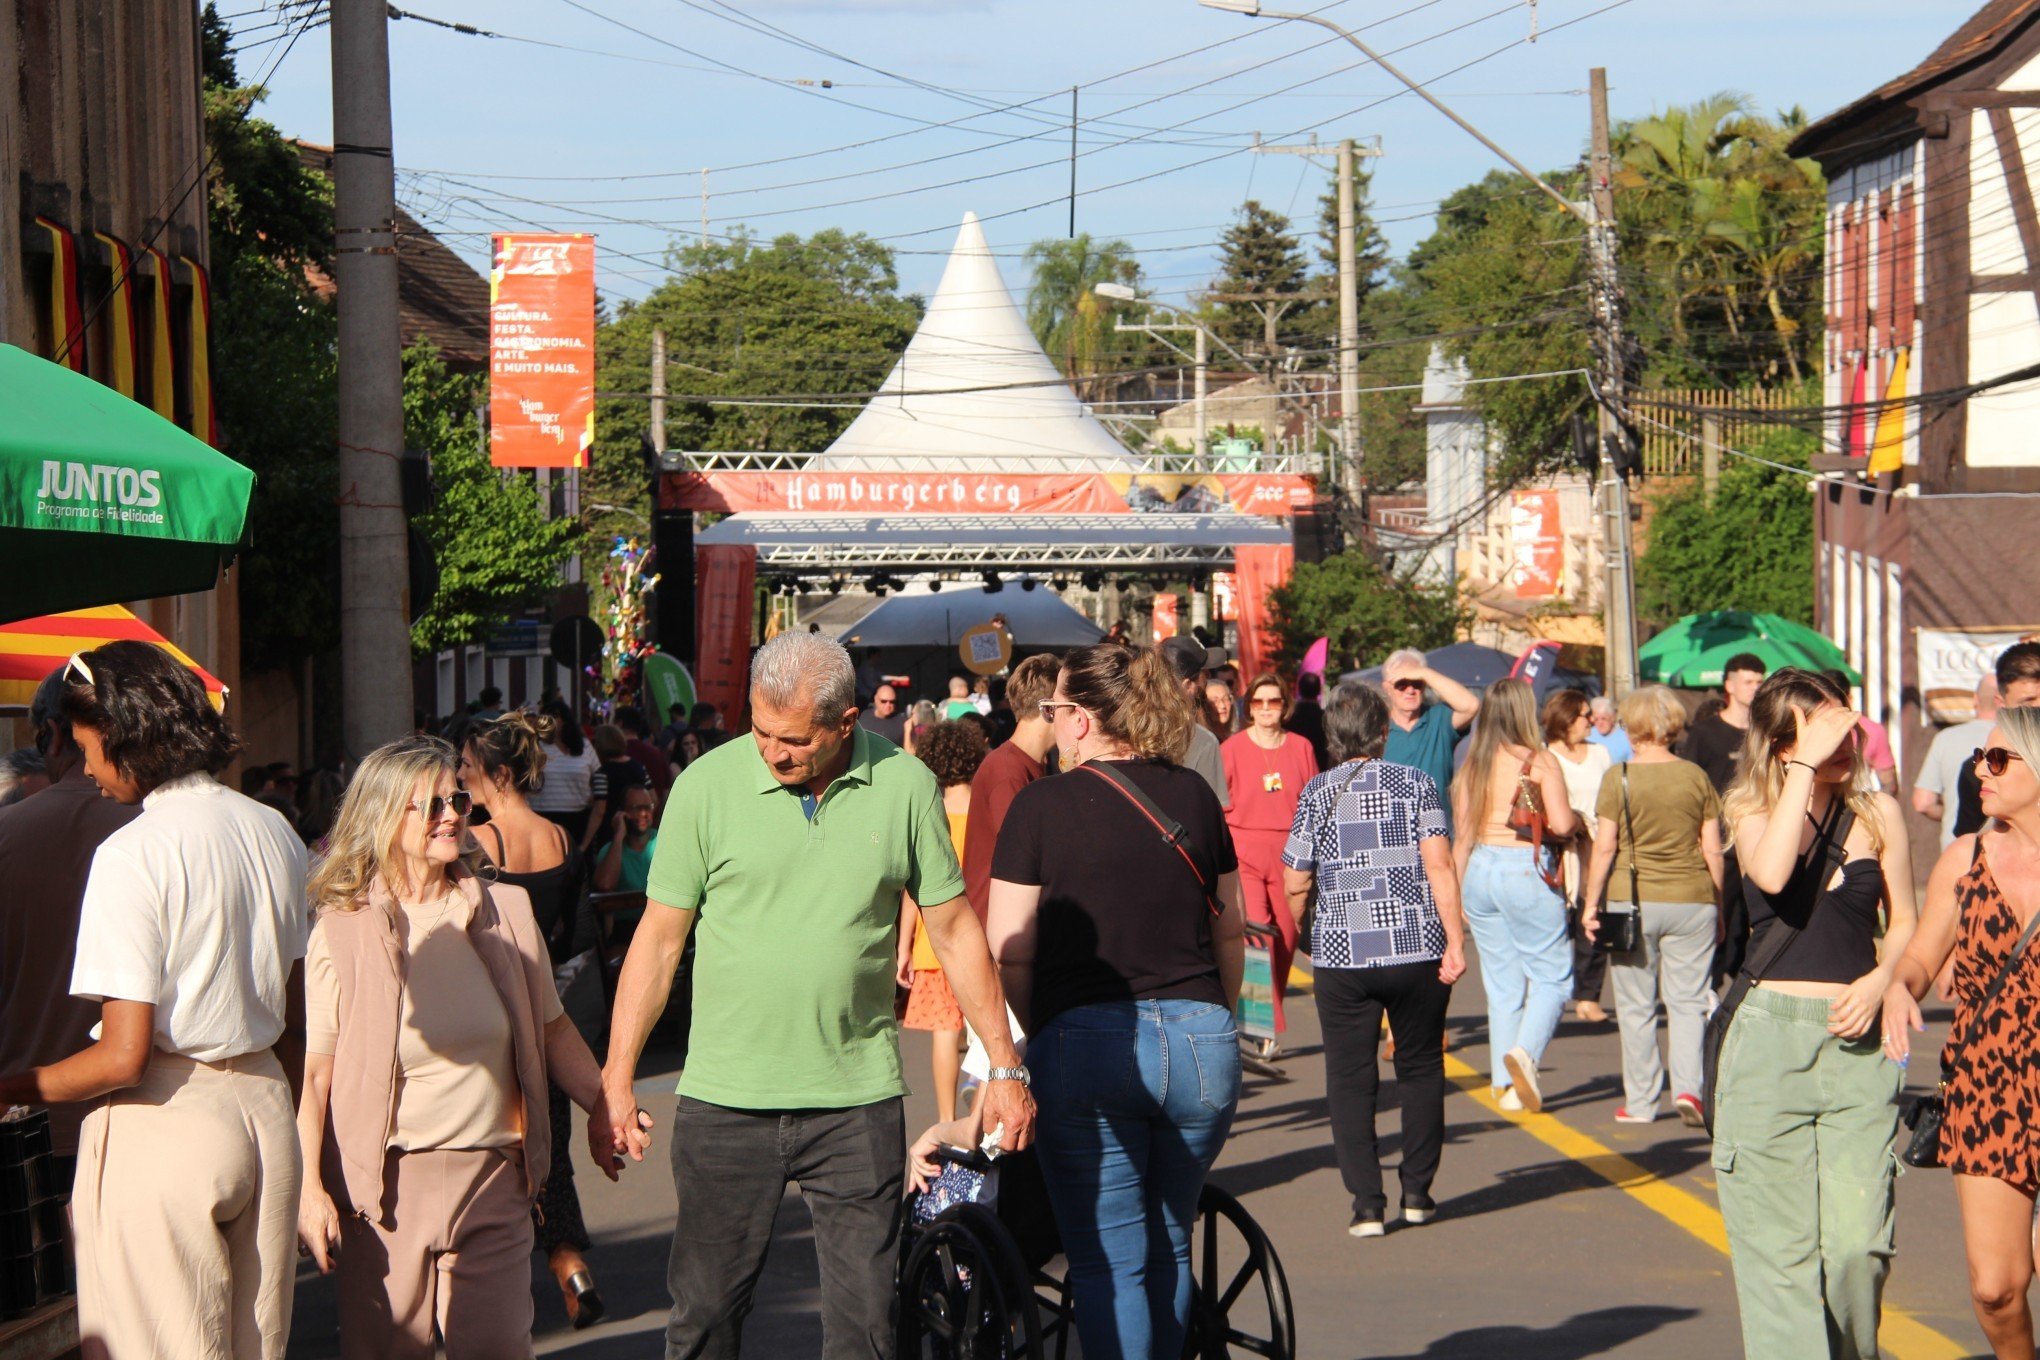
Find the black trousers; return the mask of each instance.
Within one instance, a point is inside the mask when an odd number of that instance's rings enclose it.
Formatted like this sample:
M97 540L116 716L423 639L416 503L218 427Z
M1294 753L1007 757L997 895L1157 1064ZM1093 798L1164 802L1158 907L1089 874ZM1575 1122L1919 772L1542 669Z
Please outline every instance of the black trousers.
M1575 932L1572 938L1574 975L1573 1002L1589 1001L1599 1004L1604 988L1608 966L1608 955L1595 949L1592 941L1586 938L1583 932Z
M1404 1205L1431 1208L1431 1188L1440 1162L1444 1133L1444 1020L1452 988L1439 980L1437 961L1358 969L1318 968L1314 982L1325 1051L1330 1119L1338 1163L1356 1214L1382 1215L1386 1206L1376 1132L1379 1085L1378 1052L1384 1012L1392 1024L1396 1040L1395 1067L1400 1099L1402 1131L1401 1192Z
M798 1182L812 1216L820 1270L824 1360L890 1360L894 1353L895 1275L905 1156L903 1102L897 1098L845 1109L753 1112L680 1098L670 1141L679 1208L667 1277L674 1303L666 1331L666 1360L734 1360L771 1240L775 1218L788 1181Z

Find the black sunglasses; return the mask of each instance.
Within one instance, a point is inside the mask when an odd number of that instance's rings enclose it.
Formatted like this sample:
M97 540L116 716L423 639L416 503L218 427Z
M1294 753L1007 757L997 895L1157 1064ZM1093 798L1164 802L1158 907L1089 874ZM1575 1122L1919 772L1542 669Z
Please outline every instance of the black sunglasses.
M1972 767L1981 763L1992 777L2003 776L2011 761L2023 759L2018 753L2001 747L1975 748L1970 759Z

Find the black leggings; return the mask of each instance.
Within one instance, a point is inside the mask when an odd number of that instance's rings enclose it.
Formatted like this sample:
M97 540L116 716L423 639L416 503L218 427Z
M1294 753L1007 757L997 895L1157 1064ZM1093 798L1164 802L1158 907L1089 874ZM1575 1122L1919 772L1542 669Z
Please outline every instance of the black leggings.
M1386 1205L1375 1127L1379 1088L1378 1048L1384 1011L1392 1024L1396 1042L1394 1062L1399 1089L1402 1129L1401 1193L1404 1205L1431 1208L1431 1187L1440 1162L1444 1132L1444 1061L1443 1027L1452 987L1439 980L1437 960L1363 969L1318 968L1314 982L1325 1049L1329 1111L1337 1159L1356 1214L1382 1215Z

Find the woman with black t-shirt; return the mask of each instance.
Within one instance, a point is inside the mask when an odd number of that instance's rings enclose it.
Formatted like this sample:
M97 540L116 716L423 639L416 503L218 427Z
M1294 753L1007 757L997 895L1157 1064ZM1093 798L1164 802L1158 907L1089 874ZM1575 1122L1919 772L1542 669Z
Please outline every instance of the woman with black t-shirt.
M1089 1360L1181 1354L1191 1301L1188 1235L1205 1179L1226 1137L1238 1098L1240 1058L1233 1016L1244 964L1243 922L1232 842L1217 797L1200 775L1179 765L1193 719L1165 661L1155 653L1106 642L1069 654L1043 715L1052 723L1064 774L1022 788L1005 816L993 859L988 931L1007 994L1028 1032L1040 1162L1063 1243L1082 1348ZM1180 848L1164 837L1170 823L1183 828Z

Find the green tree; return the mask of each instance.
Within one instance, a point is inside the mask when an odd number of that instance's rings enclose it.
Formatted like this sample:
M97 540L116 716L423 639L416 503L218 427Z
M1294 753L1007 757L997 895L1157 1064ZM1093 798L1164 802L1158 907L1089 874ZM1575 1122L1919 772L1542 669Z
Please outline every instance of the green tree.
M1817 441L1804 431L1778 430L1754 442L1750 452L1792 470L1734 458L1722 470L1718 492L1710 503L1697 481L1659 497L1646 527L1646 546L1638 562L1637 599L1640 616L1664 624L1689 613L1728 608L1774 613L1810 625L1813 615L1813 514L1804 469Z
M804 238L788 233L767 243L741 232L728 242L685 246L670 253L673 274L642 300L625 302L598 331L596 356L606 391L647 392L653 330L665 330L668 360L668 441L673 449L813 453L824 449L859 412L902 353L923 313L919 297L899 295L892 251L866 236L831 229ZM594 466L584 479L585 501L621 506L625 513L594 512L589 519L597 533L642 532L649 509L650 472L644 460L649 410L644 400L613 398L599 401ZM721 404L718 398L790 396L800 400L745 405Z
M1388 244L1373 215L1371 204L1372 173L1356 169L1354 181L1355 205L1354 232L1358 296L1362 307L1382 281L1392 262ZM1339 220L1337 186L1335 181L1320 197L1318 233L1320 242L1317 253L1330 289L1336 290L1339 262ZM1336 291L1333 304L1319 310L1329 315L1336 325Z
M1024 257L1033 271L1026 302L1029 328L1072 383L1080 399L1091 400L1097 396L1103 374L1125 365L1121 356L1138 352L1140 336L1115 333L1112 306L1093 291L1099 282L1136 286L1142 273L1131 246L1123 240L1097 242L1087 233L1072 238L1040 240L1029 247Z
M1318 636L1328 637L1332 671L1376 662L1400 646L1427 650L1450 643L1471 617L1453 587L1425 585L1391 573L1362 552L1348 551L1315 563L1299 563L1289 581L1268 593L1272 624L1280 640L1280 663L1293 666Z
M1222 235L1220 273L1213 286L1215 331L1243 351L1272 357L1280 352L1279 328L1299 326L1313 302L1296 297L1306 291L1310 266L1287 218L1251 199L1240 207L1238 219Z
M539 602L559 583L561 568L581 544L584 529L575 519L545 517L532 474L493 468L482 445L478 411L486 400L486 375L449 371L432 340L422 336L405 349L403 386L406 448L431 456L435 494L433 508L417 522L435 554L439 588L412 624L413 649L422 653L480 640L499 619Z

